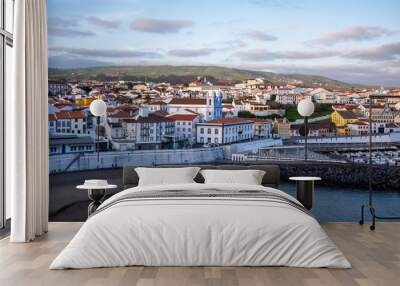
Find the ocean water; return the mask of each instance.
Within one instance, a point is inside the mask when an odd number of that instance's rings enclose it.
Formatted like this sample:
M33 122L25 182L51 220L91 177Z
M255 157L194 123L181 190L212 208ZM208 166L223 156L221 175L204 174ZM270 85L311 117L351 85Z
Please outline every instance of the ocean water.
M318 220L323 222L342 221L360 221L360 206L368 201L368 190L340 186L336 187L319 186L317 181L315 184L314 201L311 212ZM373 204L376 210L376 214L379 216L396 216L400 217L400 192L391 192L374 190L373 195ZM296 184L291 182L281 182L280 189L293 196L296 197ZM369 212L366 212L365 219L370 220Z

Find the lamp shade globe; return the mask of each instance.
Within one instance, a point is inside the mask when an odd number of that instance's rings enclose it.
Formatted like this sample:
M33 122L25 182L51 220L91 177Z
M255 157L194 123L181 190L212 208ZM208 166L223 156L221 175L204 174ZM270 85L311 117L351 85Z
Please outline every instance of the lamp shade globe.
M309 117L310 116L314 113L315 107L313 103L310 99L304 99L300 101L297 107L298 112L301 116L305 117Z
M93 101L92 102L90 105L90 112L95 116L101 116L105 114L107 109L106 103L103 100L97 99Z

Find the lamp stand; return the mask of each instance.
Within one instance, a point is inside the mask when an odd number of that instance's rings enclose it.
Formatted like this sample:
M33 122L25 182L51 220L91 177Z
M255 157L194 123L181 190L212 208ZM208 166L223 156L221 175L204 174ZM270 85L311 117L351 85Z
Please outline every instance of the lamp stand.
M308 158L308 152L307 154L308 146L308 141L307 143L308 135L308 118L307 115L304 119L305 127L305 149L304 158L306 162Z
M99 134L100 128L99 130L100 120L100 116L97 116L96 121L96 126L97 140L96 145L97 157L97 161L99 164L99 147L100 149L99 142Z

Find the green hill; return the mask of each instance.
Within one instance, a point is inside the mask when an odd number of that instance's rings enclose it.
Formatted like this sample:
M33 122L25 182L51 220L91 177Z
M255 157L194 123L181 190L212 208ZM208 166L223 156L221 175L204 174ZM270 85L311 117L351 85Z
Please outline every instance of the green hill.
M108 80L120 80L143 81L180 83L187 83L197 78L198 76L205 77L214 84L230 84L240 82L244 80L258 77L262 77L268 81L289 84L293 84L307 86L318 84L325 88L360 86L346 83L320 76L297 74L281 74L269 72L255 71L237 69L215 66L171 66L164 65L160 66L119 66L97 67L70 69L59 69L49 68L49 79L79 80L87 80L91 79L103 81Z

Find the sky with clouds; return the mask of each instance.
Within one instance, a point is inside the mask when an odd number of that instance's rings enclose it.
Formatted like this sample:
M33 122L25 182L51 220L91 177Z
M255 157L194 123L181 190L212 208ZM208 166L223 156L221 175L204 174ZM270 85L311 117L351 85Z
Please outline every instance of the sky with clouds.
M215 65L246 69L290 73L316 74L354 83L393 86L400 86L400 1L396 0L229 0L83 0L48 0L49 66L63 68L112 65L156 65L160 64L181 65Z

